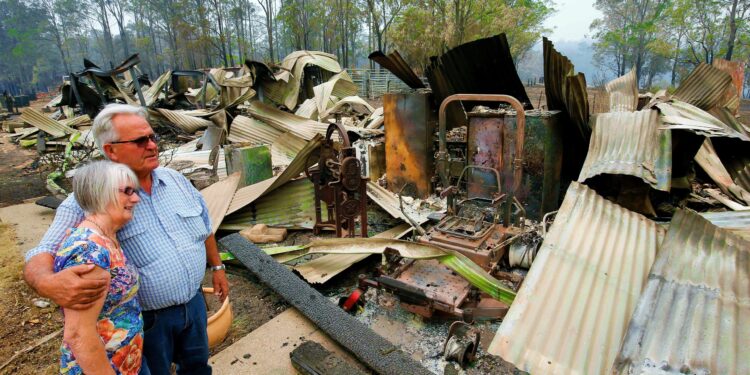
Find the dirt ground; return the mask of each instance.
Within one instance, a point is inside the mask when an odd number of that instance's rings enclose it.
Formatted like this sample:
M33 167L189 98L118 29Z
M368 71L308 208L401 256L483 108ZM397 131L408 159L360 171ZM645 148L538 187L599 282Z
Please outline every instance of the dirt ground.
M39 240L48 222L34 233L25 235L20 240L13 225L0 222L0 339L4 343L0 347L0 366L4 365L16 352L32 346L38 340L62 328L62 320L58 308L53 304L45 308L39 308L34 305L34 299L39 297L22 281L23 254ZM230 298L234 315L232 326L226 340L211 351L212 355L216 353L274 317L287 308L286 303L252 277L244 268L229 265L227 275L231 289ZM47 172L42 172L32 166L38 156L34 149L23 149L10 142L8 134L0 131L0 208L23 203L49 194L44 186ZM57 372L61 333L46 343L18 356L0 370L0 374L52 374ZM211 286L209 273L203 285Z

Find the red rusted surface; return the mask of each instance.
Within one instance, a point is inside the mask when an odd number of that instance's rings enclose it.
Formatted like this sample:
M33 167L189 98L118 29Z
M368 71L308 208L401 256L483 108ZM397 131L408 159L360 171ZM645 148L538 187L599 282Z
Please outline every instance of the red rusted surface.
M435 126L435 116L432 108L429 94L416 93L412 94L387 94L383 96L385 135L385 147L386 175L389 191L398 192L405 184L410 183L414 185L417 197L426 198L432 193L431 178L434 172L434 143L432 138Z

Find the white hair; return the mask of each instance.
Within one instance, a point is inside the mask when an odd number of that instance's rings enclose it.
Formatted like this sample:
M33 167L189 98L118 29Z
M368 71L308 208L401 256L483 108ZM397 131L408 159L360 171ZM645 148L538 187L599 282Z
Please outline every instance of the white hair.
M119 141L119 134L113 129L112 119L115 115L124 114L132 114L137 115L147 120L147 110L143 107L135 106L124 104L115 104L107 104L103 110L99 112L93 121L92 133L96 145L105 157L107 157L106 153L104 153L103 145L112 142Z
M120 186L124 184L131 184L133 188L139 188L139 182L134 172L126 165L105 160L101 160L86 164L85 166L78 168L72 182L74 195L77 202L87 215L100 213L104 213L110 204L117 204Z

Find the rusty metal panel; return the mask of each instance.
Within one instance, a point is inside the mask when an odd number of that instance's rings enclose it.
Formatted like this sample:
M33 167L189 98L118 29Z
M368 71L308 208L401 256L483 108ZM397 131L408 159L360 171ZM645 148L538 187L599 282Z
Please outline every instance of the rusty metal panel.
M727 90L732 87L732 78L728 73L702 62L689 76L682 81L680 85L674 93L674 97L706 111L725 104Z
M590 142L588 154L577 181L582 182L600 174L627 175L639 177L655 189L669 192L671 185L672 148L671 131L661 129L658 110L646 110L634 112L615 112L601 114L597 116Z
M712 224L693 211L680 210L675 215L648 277L648 282L639 300L613 368L614 372L621 374L659 373L666 374L750 374L750 242Z
M425 198L432 193L431 178L435 172L434 165L434 146L433 135L436 124L436 116L431 104L430 94L422 93L412 93L408 94L387 94L383 96L383 103L385 120L386 173L389 191L398 192L406 183L413 183L418 198Z
M610 112L631 112L637 110L638 104L638 92L637 77L635 67L628 72L628 73L609 82L604 86L609 96Z
M559 111L530 110L525 112L526 118L523 152L523 169L522 178L515 195L526 211L527 217L539 221L545 213L557 210L559 206L559 201L563 152L564 127L568 125L562 121L563 114ZM505 148L508 152L504 152L502 157L509 161L500 169L504 192L511 188L513 172L510 160L514 157L516 118L515 113L509 112L504 118Z
M572 124L577 128L580 136L587 141L590 133L589 122L589 107L585 76L581 73L575 74L575 68L571 61L555 49L553 43L545 37L543 42L545 92L548 109L562 111L569 117Z
M485 199L495 198L499 189L506 193L511 190L513 186L508 186L509 178L512 179L512 174L508 175L505 170L505 164L511 165L513 153L512 137L515 133L515 128L511 135L505 123L505 114L494 114L484 115L480 113L470 113L467 140L468 164L495 169L502 176L502 181L497 181L496 173L486 170L473 170L467 171L467 190L469 198L479 197ZM503 187L503 179L505 183Z
M534 374L607 374L616 355L639 296L646 283L649 270L655 258L658 245L663 237L663 230L645 217L625 209L605 199L584 185L573 182L568 189L564 202L527 276L488 350L492 354L498 355L514 364L521 370Z

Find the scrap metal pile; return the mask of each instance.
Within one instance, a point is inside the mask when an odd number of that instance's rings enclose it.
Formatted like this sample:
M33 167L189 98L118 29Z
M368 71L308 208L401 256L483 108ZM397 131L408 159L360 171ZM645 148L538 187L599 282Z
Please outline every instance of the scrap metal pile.
M488 351L531 373L750 373L750 129L738 120L743 73L741 64L719 60L696 68L674 92L638 93L635 70L606 84L611 112L591 114L585 78L547 39L543 40L546 107L534 108L516 72L505 34L463 44L433 59L426 72L429 89L397 54L374 53L369 57L403 80L414 91L383 96L383 107L376 109L357 95L358 87L332 54L310 51L294 51L278 67L248 60L243 67L167 72L152 82L137 73L137 54L109 72L87 62L84 71L72 75L52 104L62 109L54 117L26 108L20 120L34 127L15 129L19 142L53 144L86 143L86 131L101 103L120 102L146 106L159 133L172 134L174 148L161 152L166 165L182 172L202 189L215 231L241 231L222 242L228 260L234 247L248 268L261 272L267 255L283 265L259 279L287 283L291 270L311 284L324 284L370 255L380 255L382 262L352 283L339 306L354 314L371 287L398 295L403 308L420 316L469 322L503 319ZM446 357L465 365L475 357L480 339L470 326L454 326L443 348ZM402 224L375 234L368 214L377 208ZM294 297L288 285L270 285L313 321L327 321ZM289 230L313 230L317 238L299 246L279 246ZM376 369L370 352L363 347L363 362ZM310 306L331 301L311 295ZM248 239L261 247L241 245Z

